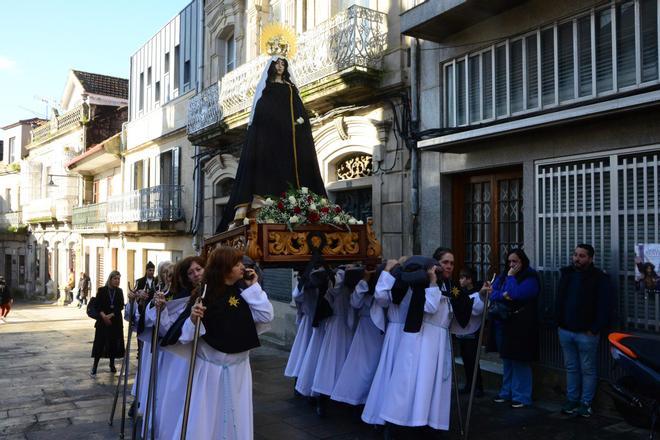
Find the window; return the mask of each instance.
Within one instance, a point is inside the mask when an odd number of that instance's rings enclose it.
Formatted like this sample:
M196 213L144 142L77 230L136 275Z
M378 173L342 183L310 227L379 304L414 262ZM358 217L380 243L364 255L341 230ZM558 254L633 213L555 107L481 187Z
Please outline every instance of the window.
M174 148L174 149L166 151L160 154L159 158L160 168L160 185L179 185L180 179L180 148Z
M0 161L3 161L4 157L4 141L0 140Z
M164 74L168 74L170 70L170 53L168 52L166 52L164 58Z
M214 200L214 224L217 225L221 222L225 207L228 202L232 189L234 182L234 178L224 178L215 183L214 188L213 194Z
M184 64L183 79L184 85L190 83L191 78L191 65L190 60L186 60Z
M160 101L160 81L156 81L155 86L154 94L155 96L155 101L158 102Z
M143 110L144 106L144 73L140 73L139 82L139 110Z
M8 146L7 163L11 163L17 160L15 156L15 137L11 137L8 141Z
M174 89L178 89L179 87L179 82L180 60L180 49L179 45L176 45L174 49L174 67L173 65L174 71Z
M234 36L232 33L225 41L225 73L228 73L234 70L236 62L235 43Z
M660 66L658 39L658 4L656 0L624 0L568 19L561 23L520 36L515 36L477 52L469 53L448 61L442 65L444 122L445 127L455 127L481 123L496 118L507 118L512 115L595 98L616 92L659 84Z
M147 86L151 86L152 82L152 68L150 67L148 67L147 72Z

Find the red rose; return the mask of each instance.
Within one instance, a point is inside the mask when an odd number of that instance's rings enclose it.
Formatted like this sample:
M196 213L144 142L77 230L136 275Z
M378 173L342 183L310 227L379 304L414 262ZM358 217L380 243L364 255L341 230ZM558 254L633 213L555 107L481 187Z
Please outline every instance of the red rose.
M282 198L285 198L286 197L286 193L284 192L282 192L281 195Z
M307 198L307 202L311 204L313 200L313 197L312 196L308 196Z
M280 211L284 211L284 205L282 201L280 201L277 206Z
M293 210L295 212L293 213L300 214L301 212L301 208L297 206L295 206Z
M329 207L322 207L320 211L325 214L327 214L329 211L330 210Z
M320 217L318 213L316 212L310 212L307 217L310 223L315 223L319 221L320 219Z
M340 206L336 206L338 207L335 207L335 213L337 213L337 214L342 212L342 208Z

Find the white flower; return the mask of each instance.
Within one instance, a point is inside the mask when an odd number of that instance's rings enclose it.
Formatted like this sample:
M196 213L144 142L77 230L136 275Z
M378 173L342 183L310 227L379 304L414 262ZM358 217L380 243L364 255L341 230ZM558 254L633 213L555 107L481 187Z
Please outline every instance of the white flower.
M299 117L296 121L299 125L304 123L304 119L301 117Z
M357 225L362 225L365 223L361 220L358 220L357 223Z
M272 218L268 218L264 221L267 223L275 223L275 222Z
M350 219L349 217L348 223L352 225L356 224L357 222L355 218L351 217Z
M298 216L296 215L294 215L289 218L289 223L293 224L298 222L299 220Z
M309 205L309 209L313 211L316 211L317 210L317 206L313 203Z
M324 198L323 197L320 201L320 204L323 206L327 206L328 204L328 200Z
M271 198L267 198L265 201L265 205L267 206L271 206L275 203L274 202Z
M301 190L302 194L308 194L309 191L307 187L301 187Z
M334 216L336 217L333 217L333 222L336 223L342 223L342 219L338 216Z
M245 217L243 221L244 226L245 225L248 225L250 223L250 219L247 217Z
M296 205L297 200L296 199L294 196L289 196L288 201L289 199L289 201L292 205Z

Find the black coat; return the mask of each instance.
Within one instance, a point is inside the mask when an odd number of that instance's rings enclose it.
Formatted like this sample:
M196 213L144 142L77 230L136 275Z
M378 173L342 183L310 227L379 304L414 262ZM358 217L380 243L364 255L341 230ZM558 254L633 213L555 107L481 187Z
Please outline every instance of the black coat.
M122 358L124 355L124 348L123 325L122 313L124 308L124 298L122 290L119 288L115 289L114 301L112 304L108 288L104 286L99 289L96 296L96 307L98 311L107 314L114 313L110 326L106 326L103 320L100 317L95 324L95 336L92 351L92 357L115 358Z

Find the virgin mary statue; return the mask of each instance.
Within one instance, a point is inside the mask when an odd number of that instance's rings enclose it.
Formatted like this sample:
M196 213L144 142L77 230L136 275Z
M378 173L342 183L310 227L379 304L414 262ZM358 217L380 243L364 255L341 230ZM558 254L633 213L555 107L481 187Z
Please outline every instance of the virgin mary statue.
M217 233L226 231L232 220L239 225L253 208L258 208L267 196L279 196L288 189L306 187L311 191L321 195L326 195L325 187L320 172L309 119L289 70L289 63L284 56L272 56L267 64L256 89L246 137L232 191L221 221L216 229Z

